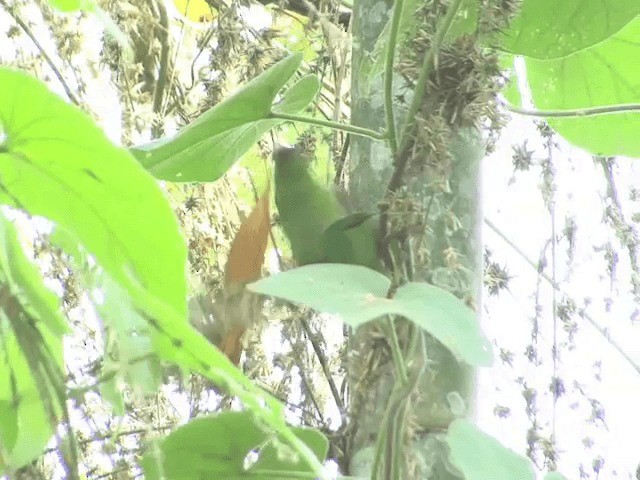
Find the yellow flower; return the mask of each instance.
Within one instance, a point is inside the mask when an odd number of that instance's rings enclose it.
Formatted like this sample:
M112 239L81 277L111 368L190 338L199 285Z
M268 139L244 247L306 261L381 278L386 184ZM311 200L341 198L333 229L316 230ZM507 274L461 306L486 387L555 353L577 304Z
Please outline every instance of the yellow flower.
M204 0L172 0L179 13L191 21L196 22L204 23L212 21L217 16L217 12Z

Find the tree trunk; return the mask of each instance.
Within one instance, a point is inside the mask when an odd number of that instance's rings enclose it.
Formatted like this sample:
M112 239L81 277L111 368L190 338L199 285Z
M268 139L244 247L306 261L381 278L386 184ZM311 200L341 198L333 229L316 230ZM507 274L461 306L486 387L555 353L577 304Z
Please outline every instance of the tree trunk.
M394 159L386 143L363 137L351 137L351 163L346 168L351 197L358 210L375 211L382 205L385 237L381 244L391 246L386 265L392 267L394 285L410 281L428 282L451 292L479 313L482 273L480 230L480 161L485 152L485 143L476 126L488 117L494 124L497 117L490 101L495 90L498 68L493 57L483 57L475 35L460 38L438 50L438 68L433 66L424 100L414 120L417 126L405 149ZM396 318L394 324L411 381L401 389L389 346L388 322L380 321L365 325L351 335L349 353L351 428L348 452L349 474L363 478L455 479L460 477L448 462L444 435L450 422L457 417L472 415L474 399L474 374L471 368L458 362L443 345L405 320ZM393 11L382 2L356 1L354 5L351 106L352 122L356 125L380 131L385 130L384 73L376 73L375 59L384 54L376 47L379 37L389 35L388 23ZM433 32L430 38L407 39L397 49L393 92L397 132L404 127L415 84L414 71L419 70L433 39ZM418 9L425 19L424 30L441 25L449 2L441 0L428 7L413 2L405 7ZM397 168L403 169L399 184L392 178ZM487 63L491 67L479 74L479 66ZM378 435L386 436L386 443L378 443ZM398 160L402 155L407 162L403 167ZM376 462L377 449L383 459ZM436 9L439 13L429 12L427 8ZM478 108L483 101L486 109Z

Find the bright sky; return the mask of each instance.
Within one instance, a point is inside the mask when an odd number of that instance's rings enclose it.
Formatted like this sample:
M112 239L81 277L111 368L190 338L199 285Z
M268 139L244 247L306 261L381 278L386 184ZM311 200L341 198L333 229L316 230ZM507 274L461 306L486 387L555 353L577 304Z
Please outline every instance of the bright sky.
M495 368L482 372L478 414L482 427L516 451L523 452L526 447L525 430L529 425L524 414L524 402L514 381L519 375L525 377L529 386L539 389L538 406L544 434L555 431L560 451L559 469L568 476L577 479L579 462L595 478L591 466L592 459L600 454L606 460L600 478L631 478L640 460L636 431L640 423L640 376L587 322L575 315L579 332L575 338L575 351L562 350L557 374L564 380L567 394L557 402L554 427L551 396L548 387L552 375L551 348L553 339L552 288L543 280L539 295L543 310L540 320L539 354L543 363L535 368L523 358L523 352L530 339L537 274L518 254L486 225L483 234L485 242L493 251L493 259L507 266L511 275L510 290L513 295L503 291L498 298L485 296L485 316L482 328L502 346L511 349L516 356L513 369L503 367L497 362ZM630 268L626 250L618 248L619 260L615 284L610 285L602 255L592 248L608 241L617 242L611 228L601 224L606 185L602 171L585 152L569 146L558 137L560 149L553 152L557 188L555 221L556 235L562 235L565 215L574 215L577 225L575 258L570 269L566 269L567 241L561 241L556 248L556 277L563 290L569 293L580 309L588 298L592 302L585 310L602 326L609 329L612 338L640 365L640 324L633 324L631 318L638 305L634 303L629 284ZM534 158L539 159L546 155L533 123L521 117L512 120L503 134L498 150L484 161L483 214L536 263L545 243L551 236L551 219L537 187L541 181L539 166L528 172L518 172L512 183L511 145L529 139L528 148L535 151ZM631 218L632 206L628 200L629 188L640 181L640 167L635 160L620 158L617 163L616 180L626 217ZM591 416L591 405L576 393L575 381L590 396L600 401L605 409L606 429L599 423L597 428L584 422ZM496 404L512 407L512 416L502 421L491 412ZM593 448L587 449L582 442L588 435L596 442ZM547 248L547 273L551 276L551 249ZM567 340L560 323L558 337L560 343ZM605 298L613 300L607 313L605 306ZM593 380L597 370L601 375L601 382ZM602 359L601 370L593 366Z

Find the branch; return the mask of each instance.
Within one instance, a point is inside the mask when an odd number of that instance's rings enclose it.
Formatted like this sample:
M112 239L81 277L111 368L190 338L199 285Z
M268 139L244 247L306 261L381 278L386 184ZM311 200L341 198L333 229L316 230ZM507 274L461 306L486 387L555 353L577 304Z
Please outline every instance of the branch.
M317 341L316 341L312 331L306 318L301 318L301 324L307 336L311 343L328 383L336 404L340 412L342 421L345 422L346 418L346 412L344 404L332 376L325 356Z

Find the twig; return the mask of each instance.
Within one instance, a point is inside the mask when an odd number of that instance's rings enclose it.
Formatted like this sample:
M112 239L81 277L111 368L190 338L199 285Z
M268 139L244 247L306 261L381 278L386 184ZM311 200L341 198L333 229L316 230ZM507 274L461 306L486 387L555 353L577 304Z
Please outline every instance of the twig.
M160 31L158 36L161 46L160 63L158 73L158 78L155 85L153 103L153 111L157 116L154 120L154 124L152 128L152 137L157 138L160 134L160 118L164 101L164 95L167 79L169 51L170 50L168 41L169 23L166 8L162 1L156 3L151 0L148 0L151 8L153 9L155 3L159 13Z
M322 410L318 404L310 384L305 373L305 369L301 367L303 367L303 360L298 353L296 348L292 348L295 358L299 366L300 372L300 376L306 390L309 394L309 396L318 415L318 418L321 423L326 426L327 425ZM290 339L289 341L290 345L291 343Z
M612 200L612 211L606 208L605 215L615 229L622 244L627 247L629 256L631 269L636 275L640 275L640 268L638 256L638 247L640 243L640 239L637 232L633 226L626 220L619 197L612 169L613 158L595 157L596 161L602 166L607 182L607 196ZM639 281L634 279L632 274L631 279L634 295L638 296L640 287Z
M314 335L306 318L302 318L300 322L305 332L311 343L328 383L336 404L340 412L343 423L345 420L346 412L344 404L331 374L325 355L317 341L315 340Z
M56 66L51 58L47 53L42 45L38 41L24 21L21 18L15 10L15 8L9 8L5 0L0 0L0 3L8 13L22 29L38 49L49 66L52 70L54 74L58 79L70 100L79 107L81 104L80 100L74 94L59 70Z

